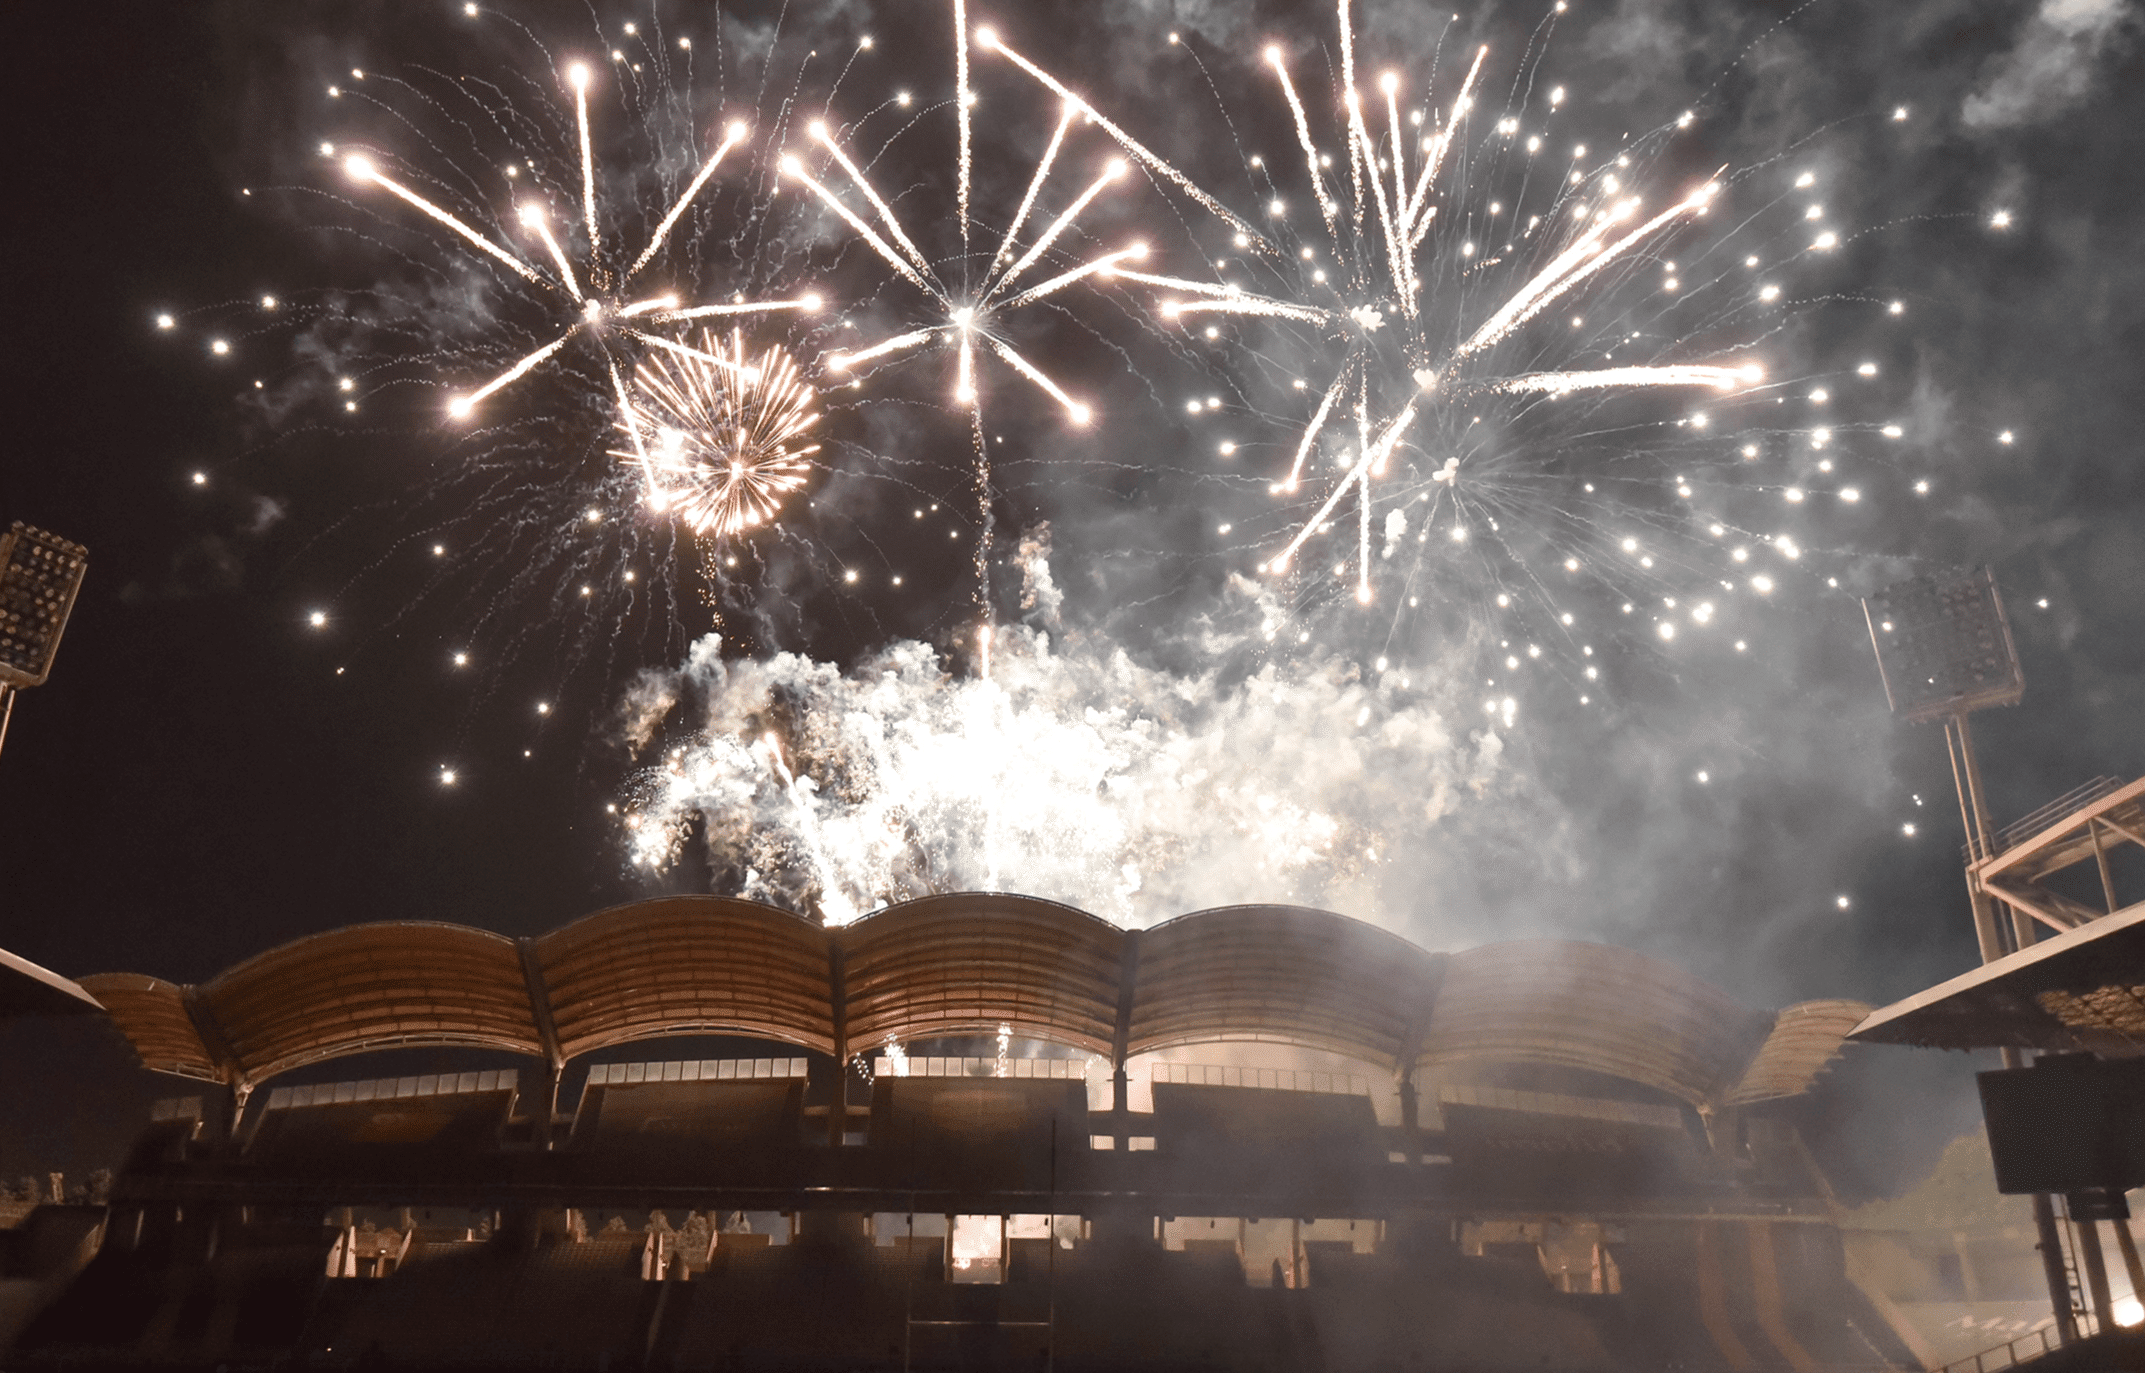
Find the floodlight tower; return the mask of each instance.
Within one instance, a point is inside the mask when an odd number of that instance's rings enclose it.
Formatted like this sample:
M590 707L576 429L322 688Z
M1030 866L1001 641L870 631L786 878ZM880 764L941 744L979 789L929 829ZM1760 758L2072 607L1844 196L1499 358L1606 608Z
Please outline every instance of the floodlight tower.
M17 520L0 539L0 747L4 745L15 696L20 689L40 685L47 679L62 634L86 572L87 554L83 547Z
M1984 964L2035 941L2033 921L2023 913L2007 907L2009 922L1999 920L1997 900L1971 874L1971 865L1991 856L1995 839L1969 723L1970 713L1985 707L2016 704L2023 696L2023 676L1993 571L1985 567L1971 573L1929 576L1900 583L1864 599L1864 607L1891 710L1914 723L1943 721L1968 842L1970 899Z
M2022 670L1992 570L1986 566L1971 572L1932 575L1899 583L1864 599L1864 607L1888 700L1893 712L1915 723L1943 721L1968 842L1967 883L1981 955L1985 965L2036 941L2032 919L2006 904L2009 920L1999 920L1999 902L1980 880L1976 866L1993 853L1994 835L1969 724L1970 713L1981 708L2019 703L2024 689ZM2061 1341L2067 1344L2077 1337L2069 1286L2051 1196L2036 1193L2031 1198L2040 1251ZM2023 1051L2008 1047L2000 1050L2005 1068L2024 1067Z

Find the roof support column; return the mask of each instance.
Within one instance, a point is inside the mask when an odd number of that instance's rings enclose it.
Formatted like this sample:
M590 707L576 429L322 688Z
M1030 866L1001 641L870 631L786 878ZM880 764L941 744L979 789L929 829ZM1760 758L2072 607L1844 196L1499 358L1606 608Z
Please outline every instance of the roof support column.
M188 986L181 990L182 1005L210 1058L220 1069L223 1083L231 1093L228 1114L218 1123L222 1142L235 1143L252 1085L247 1079L226 1035L202 998L198 987Z
M1393 1064L1401 1114L1401 1133L1408 1166L1419 1167L1425 1151L1420 1124L1419 1098L1415 1075L1446 972L1449 955L1437 955L1425 1000L1402 1034Z
M1138 976L1140 939L1139 930L1130 930L1125 933L1121 948L1117 1006L1112 1045L1112 1133L1114 1149L1121 1153L1129 1149L1129 1086L1127 1072L1129 1036Z
M516 941L520 957L534 1025L538 1034L547 1076L547 1089L542 1096L541 1114L536 1124L535 1141L539 1148L550 1150L563 1078L563 1059L535 940L524 937Z
M846 1131L849 1050L846 997L846 954L837 935L829 940L829 983L834 1063L827 1109L827 1142L830 1147L841 1147Z

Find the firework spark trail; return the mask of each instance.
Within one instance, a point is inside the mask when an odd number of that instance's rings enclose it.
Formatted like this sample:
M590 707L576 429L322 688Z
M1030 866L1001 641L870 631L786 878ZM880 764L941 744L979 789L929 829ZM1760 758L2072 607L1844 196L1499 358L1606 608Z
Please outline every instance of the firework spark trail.
M810 136L826 150L843 169L865 197L907 258L921 274L931 275L931 265L911 239L890 207L834 138L824 122L815 121L808 129Z
M1161 307L1162 313L1171 319L1192 312L1250 314L1328 325L1337 319L1334 311L1244 293L1241 288L1228 284L1203 283L1179 277L1119 269L1113 274L1126 280L1193 293L1203 298L1195 301L1165 301Z
M920 288L929 291L935 289L925 276L873 230L865 221L844 205L836 194L807 172L799 159L790 157L783 160L782 170L811 189L820 200L846 222L877 253L898 272Z
M956 76L956 97L958 128L957 171L958 181L957 204L960 233L964 258L967 252L970 230L970 199L972 176L972 93L970 87L968 49L968 29L965 0L954 0Z
M731 372L744 380L757 379L757 369L744 365L739 361L667 338L629 330L640 341L675 355Z
M1021 258L998 275L982 296L985 304L1010 285L1047 252L1061 235L1101 192L1123 175L1123 163L1113 162L1057 217ZM1087 264L1091 267L1099 266L1102 259Z
M1394 447L1415 419L1418 410L1412 405L1403 409L1400 415L1391 422L1375 443L1363 443L1358 461L1280 555L1267 565L1270 571L1285 571L1297 550L1318 530L1333 509L1352 486L1366 485L1373 468L1389 457ZM1367 567L1361 573L1361 595L1368 596ZM1363 412L1359 409L1359 423L1365 418Z
M586 94L590 75L585 65L576 64L569 69L569 79L574 89L579 139L581 172L585 226L593 255L598 238L594 184L594 168Z
M853 921L860 913L841 891L826 850L817 817L811 806L809 792L792 773L782 754L778 737L768 733L761 744L770 771L778 778L803 841L802 845L820 889L822 914L828 924L840 925Z
M1606 210L1579 243L1530 281L1452 355L1456 361L1500 342L1553 303L1677 219L1689 214L1702 213L1717 193L1718 184L1710 182L1683 200L1669 207L1605 249L1597 246L1605 230L1637 210L1637 199L1624 201L1613 214Z
M1120 262L1143 258L1146 254L1145 244L1135 244L1126 248L1109 253L1043 282L1003 302L1003 308L1012 309L1043 299L1073 284L1097 274L1117 275Z
M976 43L987 50L1000 53L1064 100L1074 105L1138 162L1182 191L1254 242L1264 245L1265 239L1254 227L1201 188L1190 178L1153 152L1051 75L1008 46L990 30L978 30Z
M529 204L523 206L519 213L520 222L537 234L551 256L569 293L577 303L584 301L585 297L565 253L550 230L547 217L539 206Z
M1029 182L1023 198L1009 224L994 260L1000 264L1009 258L1020 231L1024 226L1068 133L1081 112L1068 101L1063 108L1059 122Z
M534 268L488 239L454 215L378 171L370 159L360 155L353 155L345 160L345 167L352 179L362 183L377 184L461 235L473 245L502 263L532 283L541 283L541 278Z
M1269 47L1266 52L1267 59L1274 68L1280 81L1286 102L1292 114L1312 186L1329 234L1337 234L1338 207L1326 190L1306 112L1288 73L1279 47Z
M1459 122L1473 105L1473 89L1489 50L1485 45L1479 47L1454 103L1451 119L1435 134L1421 170L1404 219L1415 226L1407 242L1411 262L1414 251L1428 231L1429 221L1425 209L1446 155L1452 144Z
M708 158L687 188L660 222L647 245L625 274L628 279L638 273L657 253L673 228L729 151L745 138L747 130L742 122L733 122L727 128L724 137L713 154Z
M1348 373L1344 371L1338 376L1326 392L1308 425L1299 444L1288 476L1280 488L1291 493L1296 490L1304 464L1334 405L1346 387Z
M568 333L527 355L503 373L475 391L456 398L450 404L450 413L459 418L468 416L478 403L525 375L561 349L572 337Z
M824 308L824 298L816 293L811 293L794 299L714 304L681 308L656 305L659 320L669 322L699 318L772 313L787 311L810 313ZM642 307L636 306L620 313L630 316Z
M987 343L996 354L1059 402L1076 421L1084 422L1091 414L1089 406L1075 400L1046 375L1009 346L996 339L986 339Z
M893 337L854 353L832 355L828 359L828 367L838 371L849 370L860 364L928 343L938 335L936 329L924 329Z
M624 426L634 447L632 458L642 470L645 479L652 483L653 471L636 412L623 380L614 363L607 359L606 368L617 407L617 414L628 421Z
M1763 370L1754 365L1724 366L1694 364L1668 364L1529 374L1489 384L1488 390L1510 394L1541 393L1556 397L1583 390L1662 386L1685 387L1710 387L1725 393L1763 381Z

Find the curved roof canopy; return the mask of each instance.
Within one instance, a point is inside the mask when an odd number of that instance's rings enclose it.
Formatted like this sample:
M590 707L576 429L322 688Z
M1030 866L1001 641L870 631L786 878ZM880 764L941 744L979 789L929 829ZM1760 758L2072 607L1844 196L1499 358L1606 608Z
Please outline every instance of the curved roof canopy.
M1141 934L1128 1037L1131 1053L1186 1043L1247 1039L1271 1040L1323 1049L1382 1064L1401 1062L1426 1022L1446 960L1384 930L1328 912L1288 906L1232 906L1177 917Z
M1765 1019L1745 1012L1720 991L1674 966L1625 949L1589 943L1537 940L1488 945L1453 955L1417 1061L1422 1068L1474 1058L1579 1068L1640 1083L1694 1104L1707 1102L1740 1074L1766 1029Z
M1480 1059L1573 1066L1648 1085L1695 1105L1755 1102L1804 1090L1854 1022L1841 1003L1807 1003L1775 1017L1750 1013L1681 969L1624 949L1560 941L1507 942L1449 955L1427 951L1387 931L1328 912L1288 906L1224 906L1132 932L1060 904L1002 893L923 897L831 931L774 906L715 896L669 896L601 911L535 938L517 940L465 926L399 922L348 927L292 941L192 988L128 973L83 979L152 1069L249 1088L293 1067L373 1049L421 1045L479 1046L526 1054L552 1063L632 1041L689 1033L737 1033L847 1056L891 1042L1004 1029L1123 1060L1134 1054L1195 1043L1250 1039L1330 1051L1401 1074Z
M1796 1096L1805 1092L1840 1053L1846 1036L1872 1012L1868 1003L1843 999L1805 1001L1780 1010L1768 1035L1735 1087L1726 1096L1730 1104L1741 1105Z
M1020 1034L1108 1054L1112 1047L1125 931L1067 906L1028 897L983 893L931 896L894 906L841 930L848 1042L858 1046L968 1031L994 1032L1003 1025Z
M564 1058L621 1043L672 1034L728 1031L833 1052L834 1042L828 969L829 932L802 917L749 901L702 896L655 899L598 912L533 940L534 962L556 1036L550 1057Z

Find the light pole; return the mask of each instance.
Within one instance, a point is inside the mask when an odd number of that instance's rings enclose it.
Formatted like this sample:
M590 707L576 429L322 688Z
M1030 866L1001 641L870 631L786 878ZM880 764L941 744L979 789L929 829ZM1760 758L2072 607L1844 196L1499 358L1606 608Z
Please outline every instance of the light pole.
M1992 570L1986 567L1963 574L1939 574L1895 584L1863 600L1882 679L1892 711L1915 723L1943 721L1967 839L1967 883L1980 952L1985 965L2034 942L2036 935L2030 916L2002 904L1981 882L1976 865L1992 856L1995 840L1969 724L1970 713L1984 707L2016 704L2024 694L2022 670ZM2038 1192L2031 1197L2039 1248L2061 1341L2068 1344L2077 1337L2071 1294L2051 1197ZM2008 1047L2000 1050L2005 1068L2024 1067L2023 1051ZM1999 909L2009 913L2009 921L1998 920Z

